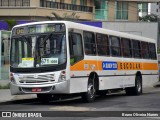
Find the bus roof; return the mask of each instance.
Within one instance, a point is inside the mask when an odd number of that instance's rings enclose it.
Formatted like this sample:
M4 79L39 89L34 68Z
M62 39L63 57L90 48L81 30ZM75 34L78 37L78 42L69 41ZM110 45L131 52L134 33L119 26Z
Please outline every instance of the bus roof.
M44 24L51 23L64 23L68 28L79 29L81 30L94 32L99 33L110 35L114 36L118 36L122 38L127 38L136 40L140 40L143 41L156 43L157 42L153 39L149 38L136 35L134 35L122 32L110 30L108 29L100 28L88 25L86 25L78 23L67 21L43 21L39 22L35 22L23 24L14 26L13 28L18 27L20 27L28 25Z

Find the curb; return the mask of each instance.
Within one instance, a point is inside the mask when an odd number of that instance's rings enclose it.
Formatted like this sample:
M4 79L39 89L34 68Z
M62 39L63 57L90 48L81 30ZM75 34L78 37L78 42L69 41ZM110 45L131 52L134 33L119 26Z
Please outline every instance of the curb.
M37 98L36 94L31 94L17 95L11 95L10 90L11 89L0 89L0 94L1 98L0 99L0 103L3 102L11 101L18 100L28 99L32 99Z
M25 96L21 95L14 95L16 96L11 96L11 97L6 99L0 100L0 103L9 102L17 100L25 100L30 99L34 99L38 98L34 95L23 95Z

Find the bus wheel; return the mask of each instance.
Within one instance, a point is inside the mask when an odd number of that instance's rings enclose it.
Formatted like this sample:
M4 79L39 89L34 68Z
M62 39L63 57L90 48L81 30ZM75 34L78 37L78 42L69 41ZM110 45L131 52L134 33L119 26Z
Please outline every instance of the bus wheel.
M83 93L82 94L82 100L85 102L93 102L95 99L96 92L94 80L95 79L91 79L91 77L88 81L87 92Z
M46 103L52 100L52 95L50 94L37 94L37 97L40 102Z
M138 95L142 94L142 80L140 76L136 76L135 83L135 87L130 88L126 88L126 94L129 95Z

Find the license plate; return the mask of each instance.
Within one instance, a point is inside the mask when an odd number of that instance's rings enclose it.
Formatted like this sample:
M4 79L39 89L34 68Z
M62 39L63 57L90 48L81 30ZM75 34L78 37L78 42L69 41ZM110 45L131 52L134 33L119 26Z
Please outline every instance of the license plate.
M32 92L41 92L43 90L40 88L32 88Z

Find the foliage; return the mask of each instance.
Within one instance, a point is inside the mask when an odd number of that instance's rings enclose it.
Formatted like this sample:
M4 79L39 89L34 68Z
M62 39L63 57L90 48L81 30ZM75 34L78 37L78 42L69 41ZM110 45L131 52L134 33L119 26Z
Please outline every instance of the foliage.
M9 89L9 82L8 84L1 86L3 85L0 85L0 89Z
M160 48L158 46L157 50L157 54L160 54Z
M62 17L56 13L54 11L53 13L52 11L51 16L48 16L46 17L50 20L67 20L72 21L77 20L81 17L79 16L77 16L75 12L74 12L70 14L64 13Z
M51 16L47 16L48 19L50 20L54 20L54 19L58 20L62 20L64 19L57 14L58 13L53 12L52 11Z
M16 20L12 19L13 20L8 20L4 21L8 24L8 30L11 31L13 27L17 24Z
M148 22L158 22L159 18L160 20L159 16L158 16L155 14L149 14L151 15L142 16L144 17L139 17L139 21Z

